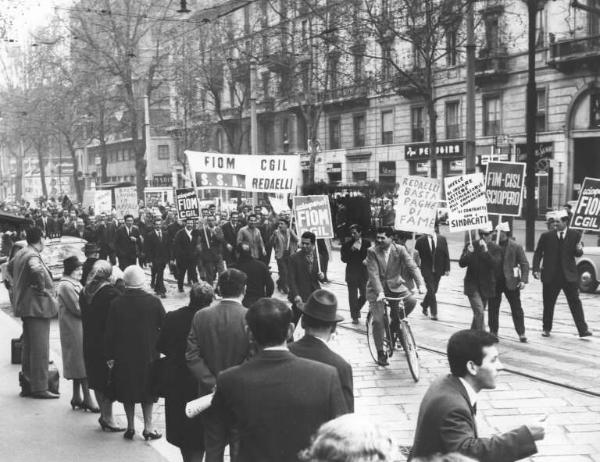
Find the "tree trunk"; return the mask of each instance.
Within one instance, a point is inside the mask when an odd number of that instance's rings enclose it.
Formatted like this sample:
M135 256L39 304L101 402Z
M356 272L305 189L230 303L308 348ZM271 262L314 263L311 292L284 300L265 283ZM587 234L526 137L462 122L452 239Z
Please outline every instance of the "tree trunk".
M429 124L429 138L430 166L430 178L437 178L437 158L436 154L437 136L436 123L437 125L437 118L435 108L435 103L432 94L432 98L428 98L427 104L427 108Z
M15 200L17 201L22 198L23 192L22 184L23 180L23 159L22 146L20 147L21 152L16 156L16 166L15 189Z
M40 174L40 178L42 189L42 194L46 199L48 198L48 194L46 182L43 158L43 152L42 147L43 146L39 145L35 148L37 148L37 152Z
M128 84L126 88L128 99L128 103L131 118L130 125L130 131L132 147L134 151L135 155L136 185L138 200L143 200L146 178L146 167L147 163L145 157L145 143L138 143L139 139L138 115L135 103L135 99L132 85Z
M80 181L77 174L79 170L79 166L75 148L69 142L68 146L72 161L73 165L73 170L72 177L75 191L78 203L81 203L83 199L83 193Z

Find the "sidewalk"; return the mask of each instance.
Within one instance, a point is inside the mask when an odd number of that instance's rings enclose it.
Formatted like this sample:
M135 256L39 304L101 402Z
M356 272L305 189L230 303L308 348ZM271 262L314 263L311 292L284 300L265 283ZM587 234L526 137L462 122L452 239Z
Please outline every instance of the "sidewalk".
M10 339L21 335L21 327L18 321L0 310L0 337L3 343L0 349L0 407L2 414L0 421L0 460L14 462L66 462L70 461L161 462L178 460L165 458L158 450L163 450L162 446L168 445L164 439L151 444L143 441L139 435L132 441L125 441L120 433L114 434L102 432L98 423L98 415L81 411L72 411L70 405L72 382L62 378L62 366L60 358L60 349L56 348L56 320L51 333L51 359L55 361L61 374L60 399L54 400L38 400L19 397L18 373L21 365L10 365ZM122 407L118 402L115 406L116 413L122 413ZM2 287L3 296L7 293ZM136 427L141 431L141 425Z

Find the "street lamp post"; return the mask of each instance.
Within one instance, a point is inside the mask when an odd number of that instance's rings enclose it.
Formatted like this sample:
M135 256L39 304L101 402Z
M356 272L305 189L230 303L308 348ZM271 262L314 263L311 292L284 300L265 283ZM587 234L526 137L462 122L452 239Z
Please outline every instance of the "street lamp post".
M536 181L536 162L535 153L536 131L537 95L535 73L536 47L536 24L537 12L544 7L546 0L526 0L529 24L528 27L528 78L526 90L526 153L527 151L526 163L526 251L533 251L535 243L535 223L537 212L535 193Z

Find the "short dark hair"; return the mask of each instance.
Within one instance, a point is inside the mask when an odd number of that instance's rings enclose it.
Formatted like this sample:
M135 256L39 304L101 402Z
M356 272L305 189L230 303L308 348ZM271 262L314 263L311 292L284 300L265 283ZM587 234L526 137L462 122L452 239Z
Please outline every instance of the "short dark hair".
M221 296L226 298L235 297L242 295L247 279L247 277L245 273L239 270L233 268L225 271L219 275L218 285Z
M278 222L282 222L286 224L286 226L290 227L289 226L289 220L285 218L280 218L279 217Z
M68 276L68 275L72 274L75 270L81 266L81 262L79 260L77 256L71 256L63 260L63 274Z
M484 357L483 348L491 346L498 343L498 338L487 332L478 330L466 329L454 333L449 339L447 347L447 354L451 372L455 377L465 377L467 374L467 363L471 361L480 366Z
M266 347L280 345L287 339L289 326L292 321L292 311L284 301L273 298L261 298L252 305L251 305L246 314L246 322L257 344L261 347Z
M382 234L382 233L386 235L386 237L390 237L392 236L394 231L393 228L389 227L378 227L376 231L376 234Z
M355 231L361 234L363 233L363 227L358 224L352 224L349 228L350 231Z
M37 244L41 242L42 236L42 230L39 228L35 227L31 227L26 230L26 240L29 245Z
M316 235L313 233L309 231L305 231L301 236L301 239L309 239L311 243L311 244L315 244L316 240Z
M133 220L134 218L132 214L126 214L125 216L124 214L123 220L125 221L129 218L131 218Z

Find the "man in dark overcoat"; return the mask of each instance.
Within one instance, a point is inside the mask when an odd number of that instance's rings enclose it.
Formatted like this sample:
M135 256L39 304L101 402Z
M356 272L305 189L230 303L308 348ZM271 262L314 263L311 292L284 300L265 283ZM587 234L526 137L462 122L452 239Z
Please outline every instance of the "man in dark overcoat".
M366 286L368 279L368 272L364 262L367 256L367 250L372 246L369 240L362 237L362 228L358 224L354 224L349 227L351 236L351 240L344 243L341 248L341 258L342 262L346 263L345 278L347 285L350 311L353 324L358 324L361 309L366 301Z
M156 294L162 298L166 298L166 289L164 283L164 271L170 256L170 252L166 236L162 226L162 218L158 217L154 221L154 229L147 234L144 243L146 259L151 266L151 286L154 290Z
M124 216L124 226L118 228L115 237L115 251L119 261L119 267L123 272L128 266L136 264L141 244L141 235L139 229L133 224L134 220L132 215L129 214Z
M185 222L185 227L177 231L173 239L172 250L172 254L176 262L177 270L177 279L178 289L180 293L184 291L183 286L186 272L191 283L198 281L196 270L196 251L197 233L194 232L194 218L188 218Z

